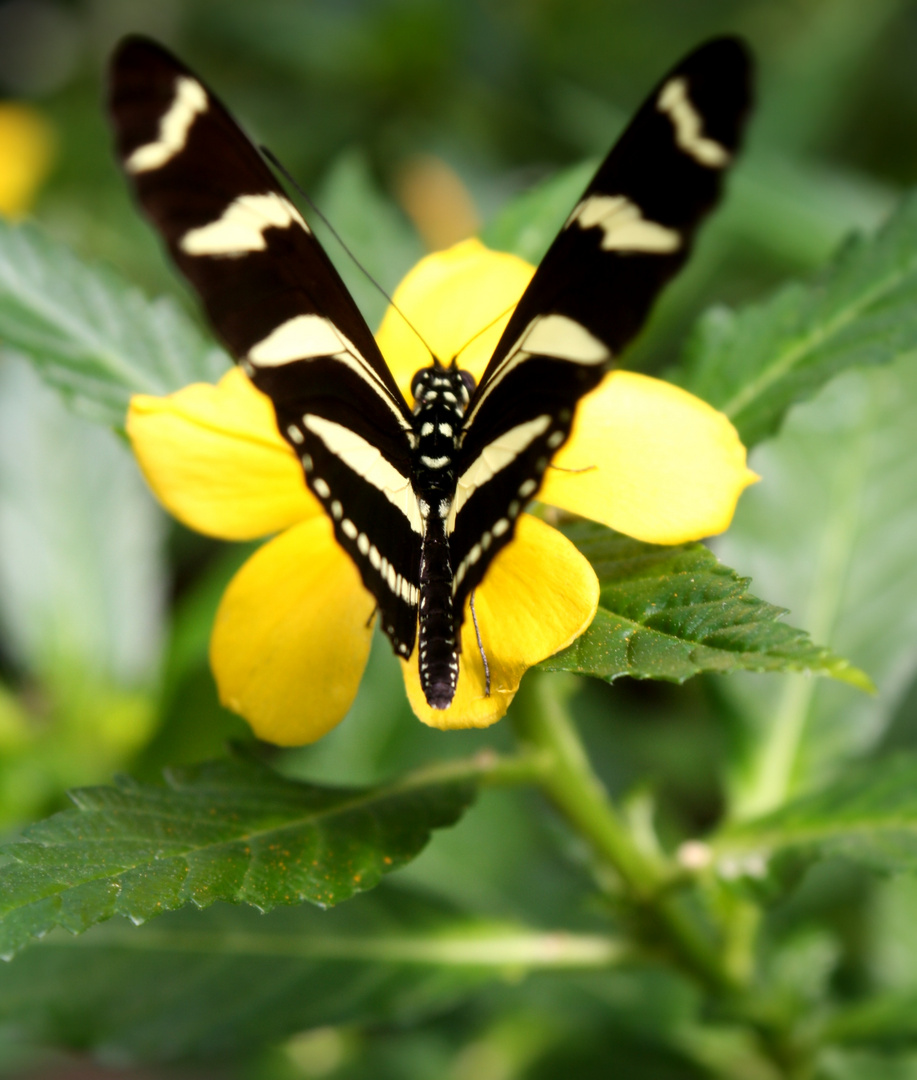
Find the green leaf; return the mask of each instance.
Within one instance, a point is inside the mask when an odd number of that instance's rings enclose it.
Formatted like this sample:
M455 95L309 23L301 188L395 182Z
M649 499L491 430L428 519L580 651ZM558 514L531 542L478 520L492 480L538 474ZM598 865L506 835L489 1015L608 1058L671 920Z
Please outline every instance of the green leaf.
M560 230L597 167L596 160L588 160L562 172L515 199L482 231L481 239L490 248L515 254L531 263L537 265Z
M364 153L353 150L339 156L328 171L319 193L318 205L350 250L345 252L338 240L307 210L306 214L371 329L376 330L389 303L379 286L392 294L402 278L425 253L421 241L402 213L381 194ZM361 266L373 277L370 281Z
M326 911L306 906L263 914L218 903L206 911L171 912L153 924L136 928L117 918L79 938L55 931L17 962L0 966L0 1027L13 1025L32 1039L58 1045L103 1048L151 1061L245 1054L300 1031L326 1025L418 1021L493 980L540 970L597 970L604 973L624 956L618 943L604 935L537 932L515 923L470 917L441 900L387 884L358 903Z
M64 670L102 677L123 687L148 685L159 661L162 633L162 611L167 573L163 560L164 518L150 495L125 444L112 434L67 413L58 398L20 357L5 356L0 364L0 624L6 632L5 646L32 674Z
M843 776L813 794L793 800L770 813L727 828L710 842L715 866L722 879L747 878L765 885L781 887L794 882L801 870L820 857L841 856L881 871L917 871L917 757L902 755L849 769Z
M855 1046L914 1046L917 1042L917 994L913 990L903 992L881 993L841 1009L834 1013L825 1024L822 1034L826 1042Z
M688 347L682 380L685 387L723 411L735 424L745 444L752 445L777 431L789 406L810 397L832 377L852 366L886 363L917 346L917 195L911 195L874 238L855 237L846 243L818 280L809 285L791 284L782 288L770 299L736 313L723 308L714 309L701 322Z
M811 642L808 635L779 621L785 611L751 596L747 591L749 581L718 562L714 554L698 542L669 547L647 544L587 523L568 529L569 536L597 570L601 588L599 609L591 626L572 646L543 663L546 670L570 670L613 680L623 675L681 682L701 672L762 671L803 671L831 676L869 690L869 680L845 661Z
M758 588L784 606L815 635L869 673L879 692L869 697L823 681L742 679L726 681L717 687L733 725L733 746L742 753L730 762L733 815L756 816L775 808L787 797L826 783L852 758L870 751L883 736L917 671L917 562L914 558L914 538L917 533L917 502L914 498L913 462L917 456L917 357L912 354L882 369L849 372L826 387L815 401L794 408L779 436L756 450L751 465L764 479L743 495L731 530L716 542L722 558L749 570Z
M475 788L468 768L430 770L390 784L363 789L322 787L288 780L255 763L233 759L167 773L167 787L144 785L124 778L113 787L86 788L72 793L76 807L28 828L20 839L0 851L10 861L0 868L0 955L6 956L57 925L76 933L117 913L138 922L191 902L202 908L218 900L252 904L263 910L304 900L328 907L376 885L383 875L411 860L422 850L432 829L453 824L472 800Z
M224 353L208 340L172 299L149 300L110 269L85 262L64 245L54 241L33 225L13 226L0 219L0 340L27 357L48 384L54 386L76 410L93 420L113 426L122 426L130 397L136 393L165 394L197 380L213 381L230 364Z

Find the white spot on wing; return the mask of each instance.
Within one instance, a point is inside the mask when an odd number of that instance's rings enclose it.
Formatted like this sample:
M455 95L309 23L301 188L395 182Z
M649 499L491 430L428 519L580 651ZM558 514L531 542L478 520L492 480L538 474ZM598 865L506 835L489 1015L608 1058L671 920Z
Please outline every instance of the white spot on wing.
M583 229L601 227L603 234L601 249L608 251L663 253L675 251L681 246L681 237L677 231L643 218L640 208L624 196L616 195L593 195L580 202L570 215L565 228L576 222Z
M393 505L403 513L413 531L422 535L423 525L416 497L409 480L387 461L379 449L345 426L312 414L306 414L303 425L320 438L328 450L341 460L345 465L382 493Z
M185 146L190 129L196 116L205 112L208 107L207 95L202 86L193 78L184 75L177 78L175 84L175 96L169 108L160 120L157 139L135 149L125 161L125 169L130 173L135 174L160 168L177 155Z
M668 115L674 127L676 144L700 164L709 168L722 168L729 163L731 154L723 145L702 135L703 125L702 118L689 98L687 80L682 76L668 81L663 87L657 100L657 109Z
M218 219L205 225L191 229L182 236L179 246L182 251L193 256L211 256L236 257L250 252L266 250L265 232L270 228L288 228L295 224L308 231L308 227L302 216L289 200L277 192L241 195L226 207Z

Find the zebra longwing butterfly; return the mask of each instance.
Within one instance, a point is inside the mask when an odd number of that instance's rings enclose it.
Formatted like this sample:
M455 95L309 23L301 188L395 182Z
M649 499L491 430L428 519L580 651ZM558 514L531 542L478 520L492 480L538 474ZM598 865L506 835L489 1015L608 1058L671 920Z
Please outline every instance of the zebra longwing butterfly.
M120 160L143 208L164 239L175 262L198 292L217 333L260 391L272 401L279 430L303 465L305 482L333 521L334 533L376 601L381 623L397 654L409 658L417 645L421 684L431 707L446 709L454 697L458 673L458 643L465 607L498 551L511 540L518 514L538 492L545 470L569 434L577 401L594 387L642 324L658 291L686 260L696 228L717 199L723 173L737 149L750 99L748 57L740 41L723 37L698 48L660 82L607 157L565 222L516 307L478 386L452 357L437 357L413 378L414 407L408 406L348 291L304 219L228 111L194 74L155 42L131 36L118 47L111 66L110 105Z

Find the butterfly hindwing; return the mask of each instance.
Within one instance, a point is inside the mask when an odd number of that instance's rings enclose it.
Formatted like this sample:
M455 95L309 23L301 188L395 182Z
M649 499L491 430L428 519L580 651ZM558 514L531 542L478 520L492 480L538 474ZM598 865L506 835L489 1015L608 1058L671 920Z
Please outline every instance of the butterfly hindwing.
M536 492L552 457L567 438L578 399L595 387L642 324L657 294L687 259L696 229L718 198L724 172L737 151L750 100L750 61L745 47L735 39L722 37L695 50L658 84L603 162L550 247L512 315L467 410L457 472L468 479L459 485L451 524L454 567L466 567L456 588L457 611L462 611L462 600L482 579L492 558L511 539L518 510ZM497 470L490 461L504 462Z
M570 435L579 399L597 386L641 325L660 290L687 259L697 227L718 198L723 176L737 149L750 100L750 62L742 43L723 37L695 50L659 83L600 167L551 246L514 311L471 400L461 372L441 357L421 373L424 390L411 414L370 332L329 259L258 153L216 97L182 64L153 42L129 37L113 58L110 103L119 154L140 202L165 239L174 260L199 293L212 323L237 360L273 404L280 432L301 460L307 482L333 523L334 532L377 601L382 625L400 656L411 655L419 627L419 671L427 701L443 709L453 700L458 672L457 649L465 603L496 555L512 539L519 513L537 493L552 458Z
M132 37L123 41L112 60L109 102L119 156L142 206L166 242L175 262L197 291L217 332L258 388L272 399L280 431L303 463L307 482L332 519L337 539L349 553L378 604L383 626L401 655L410 655L415 637L421 529L411 488L411 415L363 319L327 256L248 138L211 91L169 52L147 39Z

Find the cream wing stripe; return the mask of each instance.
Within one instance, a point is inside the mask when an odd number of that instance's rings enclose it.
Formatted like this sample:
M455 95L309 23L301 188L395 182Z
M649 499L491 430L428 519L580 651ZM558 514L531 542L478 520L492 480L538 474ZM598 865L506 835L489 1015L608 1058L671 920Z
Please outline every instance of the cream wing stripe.
M245 359L256 368L283 366L288 363L331 357L349 368L373 390L392 413L400 428L411 438L411 425L405 418L398 404L374 368L369 364L350 339L330 320L314 314L296 316L277 327L266 337L249 349Z
M575 363L594 365L607 363L611 358L611 352L603 343L578 322L563 315L553 314L534 318L501 362L490 379L472 411L464 418L463 429L467 431L487 397L513 369L533 355L544 355Z
M494 477L501 470L509 465L551 426L552 418L545 414L510 429L486 446L475 460L457 480L456 492L446 524L447 534L451 534L454 530L457 515L475 492Z
M248 351L248 359L258 367L282 366L292 362L333 355L346 350L356 355L356 348L329 320L319 315L312 314L297 316L283 323Z
M569 217L565 229L575 222L583 229L601 227L603 234L601 249L608 251L665 253L677 250L681 245L681 236L677 231L644 218L639 207L624 196L594 195L580 202Z
M317 436L329 451L355 473L378 490L398 509L404 514L412 530L419 534L423 534L423 523L417 500L409 480L390 464L378 449L355 432L344 426L313 414L306 414L303 418L303 426Z
M205 112L209 106L207 96L202 86L194 79L188 76L179 76L175 82L175 96L171 105L160 121L157 138L152 142L136 148L125 162L125 171L135 174L161 168L185 147L188 134L196 116Z
M726 148L714 140L702 135L703 121L689 97L687 80L682 76L668 81L663 87L657 100L657 109L668 115L674 127L677 145L700 164L710 168L724 168L732 157Z
M257 195L249 194L240 196L226 207L219 219L210 223L190 230L182 237L179 246L187 255L232 257L266 249L267 245L264 234L268 228L287 228L295 224L309 232L307 224L299 212L288 199L276 192Z

